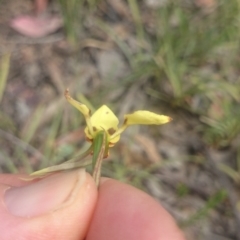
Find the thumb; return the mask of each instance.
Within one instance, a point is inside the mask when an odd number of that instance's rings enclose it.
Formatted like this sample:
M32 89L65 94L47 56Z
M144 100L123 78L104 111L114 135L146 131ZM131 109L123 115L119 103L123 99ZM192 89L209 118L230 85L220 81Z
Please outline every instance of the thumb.
M0 222L1 240L19 239L21 235L21 239L50 240L54 239L63 240L67 239L72 240L80 240L84 238L92 216L97 199L97 190L95 184L90 176L83 170L77 170L69 172L57 173L40 180L25 184L27 185L15 187L0 183Z

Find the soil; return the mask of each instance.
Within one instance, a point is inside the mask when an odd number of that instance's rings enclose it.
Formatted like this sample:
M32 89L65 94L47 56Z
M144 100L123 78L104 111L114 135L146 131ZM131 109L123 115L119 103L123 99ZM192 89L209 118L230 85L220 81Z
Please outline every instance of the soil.
M33 2L25 0L2 0L0 11L0 57L11 52L11 59L9 75L0 107L1 114L0 133L1 145L20 172L24 171L22 164L17 161L17 157L13 154L16 144L28 151L30 162L35 167L44 153L38 148L44 140L54 117L64 105L68 105L63 94L65 89L69 88L72 96L82 93L96 107L110 102L119 117L126 113L143 108L148 108L159 111L158 102L150 97L144 90L151 86L151 80L140 77L137 82L122 82L131 71L130 65L113 39L97 27L95 16L87 16L79 33L79 43L74 48L67 42L63 28L41 38L30 38L17 33L8 24L14 17L34 12ZM114 150L103 172L104 176L118 176L108 172L114 170L119 158L125 160L118 164L126 171L118 178L142 188L162 203L165 208L171 213L183 228L189 239L208 240L240 240L240 214L237 207L238 199L237 185L218 169L217 164L228 162L236 157L236 151L233 146L225 149L213 149L206 146L196 128L199 123L198 118L178 108L171 108L163 104L160 110L174 119L171 123L160 128L150 127L142 127L129 129ZM113 32L118 34L119 38L132 47L132 54L138 50L131 26L128 25L129 11L125 4L115 5L109 0L101 4L98 16L107 21ZM37 133L32 142L33 150L24 144L24 137L29 128L30 122L38 106L44 106ZM84 141L83 126L66 134L57 136L55 144L62 145L61 141L70 143L74 141ZM0 155L0 172L8 172L6 157ZM60 12L53 0L48 9L48 14ZM68 110L64 109L64 114L68 115Z

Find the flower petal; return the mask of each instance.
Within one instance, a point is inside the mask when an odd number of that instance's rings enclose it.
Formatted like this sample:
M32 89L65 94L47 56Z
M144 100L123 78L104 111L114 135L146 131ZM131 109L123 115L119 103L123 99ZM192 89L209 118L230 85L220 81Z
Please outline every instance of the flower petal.
M85 128L85 133L89 139L93 139L97 132L104 129L107 132L109 139L118 129L119 120L118 119L112 111L105 105L103 105L92 115L90 120L92 125L93 131L93 136L90 135L88 129L88 127ZM110 143L115 143L119 140L120 136L114 137L116 138L111 139Z
M89 129L88 131L90 136L93 136L93 129L90 118L91 112L91 110L85 105L73 99L69 94L69 90L67 88L65 91L65 96L68 102L76 108L84 115L87 125L88 129ZM92 139L92 138L93 137L89 138Z
M67 88L65 91L65 96L68 102L76 108L85 116L90 116L90 109L85 105L73 99L69 94L69 90Z
M155 114L155 113L143 110L139 110L141 111L135 111L134 113L125 115L124 118L125 119L123 124L114 135L111 136L110 141L121 135L121 134L128 126L133 125L139 124L144 125L159 125L167 123L171 121L173 119L169 117L168 116Z
M124 124L126 126L138 124L147 125L159 125L167 123L171 121L172 120L170 117L163 115L159 115L152 112L146 111L135 111L134 113L125 115L124 118L125 119Z

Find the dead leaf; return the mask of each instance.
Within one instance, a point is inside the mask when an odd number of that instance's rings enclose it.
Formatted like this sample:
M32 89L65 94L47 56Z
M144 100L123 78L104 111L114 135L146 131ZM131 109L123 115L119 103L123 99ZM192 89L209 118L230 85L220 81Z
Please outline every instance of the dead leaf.
M83 140L85 140L85 134L83 130L83 128L76 130L69 133L58 138L56 142L56 146L58 146L58 147L63 145L75 143L80 142Z
M151 161L153 163L159 163L161 160L160 154L158 152L156 144L153 140L148 137L141 134L142 135L138 134L135 136L135 140L141 145L147 156L150 162Z
M48 0L35 0L34 3L35 12L38 14L39 14L46 10L48 4Z
M216 0L196 0L195 2L198 7L207 8L211 8L215 6L216 4Z
M62 19L58 17L54 16L50 17L41 16L41 17L30 16L24 15L26 16L21 16L16 18L11 21L10 25L13 29L22 34L26 36L34 38L38 38L43 37L58 30L62 25Z

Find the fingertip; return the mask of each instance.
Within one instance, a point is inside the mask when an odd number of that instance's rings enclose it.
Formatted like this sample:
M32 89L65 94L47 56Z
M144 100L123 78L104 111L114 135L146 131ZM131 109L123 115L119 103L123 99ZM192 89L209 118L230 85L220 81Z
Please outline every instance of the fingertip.
M156 201L151 197L145 193L131 186L119 182L115 180L108 179L104 179L101 183L99 191L99 196L98 201L87 237L87 240L92 240L96 239L101 240L115 239L116 240L121 239L128 240L153 240L157 239L172 240L185 240L181 231L180 231L175 222L168 212Z
M6 237L2 239L18 239L18 236L22 236L25 239L39 239L43 240L58 239L83 239L89 226L90 222L97 200L97 189L95 184L90 175L81 170L77 170L69 172L54 174L43 179L29 183L25 186L9 188L5 185L0 185L0 199L5 200L5 204L0 206L0 224L2 227L1 237ZM64 197L64 191L66 194Z
M29 176L25 174L0 174L0 183L3 184L9 185L12 186L17 186L15 187L20 186L26 185L30 182L24 180L24 178L26 178Z

